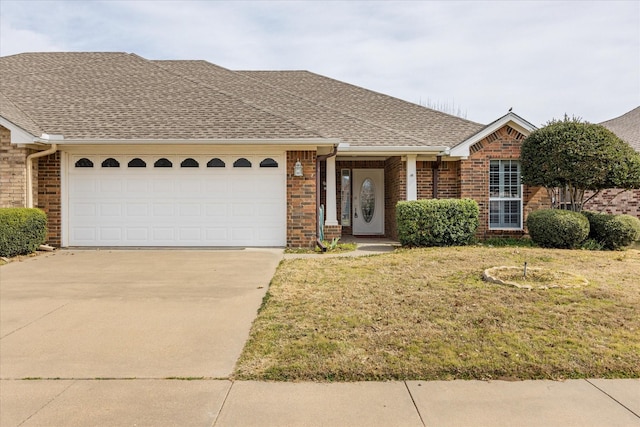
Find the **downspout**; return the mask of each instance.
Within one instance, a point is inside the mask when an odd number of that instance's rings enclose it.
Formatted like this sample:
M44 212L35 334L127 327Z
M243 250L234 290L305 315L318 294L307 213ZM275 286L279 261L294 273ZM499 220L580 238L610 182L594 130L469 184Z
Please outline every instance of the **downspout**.
M316 245L323 251L321 252L326 252L327 248L320 239L319 226L320 228L318 211L320 206L321 197L320 196L321 183L320 178L320 162L332 157L336 156L338 147L339 146L335 145L330 153L325 155L317 155L316 158Z
M439 173L439 169L441 165L442 159L442 155L441 157L440 155L436 157L436 162L432 162L432 181L433 185L432 196L433 200L438 198L438 187Z
M56 152L57 150L57 144L53 143L50 148L44 151L33 153L27 156L26 161L26 208L33 208L33 164L32 160L36 158L47 156Z

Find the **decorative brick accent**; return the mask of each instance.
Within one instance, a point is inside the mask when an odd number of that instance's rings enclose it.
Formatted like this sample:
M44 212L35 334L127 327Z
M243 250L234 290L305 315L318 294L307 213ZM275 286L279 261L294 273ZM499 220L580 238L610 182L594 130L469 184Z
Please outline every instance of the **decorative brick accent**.
M585 204L584 209L597 212L602 212L614 214L628 214L640 218L640 189L622 191L621 189L608 189L602 191L595 197ZM585 196L585 200L593 194L588 192Z
M60 151L51 155L43 157L37 159L38 163L38 201L36 206L44 210L47 215L48 221L48 230L47 243L53 246L61 246L61 189L60 172L61 168Z
M316 151L287 151L287 247L314 247L316 238ZM299 160L302 165L304 176L298 177L293 175L295 162Z
M0 125L0 207L26 207L26 158L31 151L25 148L19 148L15 144L11 144L11 132L6 128Z
M489 230L488 224L489 202L489 160L519 160L521 143L525 136L516 130L507 125L475 144L480 148L471 154L469 158L460 161L459 173L460 179L460 198L472 198L478 202L480 210L480 222L477 234L478 237L504 236L520 236L525 234L525 230ZM534 209L550 206L550 201L545 189L538 187L529 187L525 186L523 192L523 208L526 222L526 215Z

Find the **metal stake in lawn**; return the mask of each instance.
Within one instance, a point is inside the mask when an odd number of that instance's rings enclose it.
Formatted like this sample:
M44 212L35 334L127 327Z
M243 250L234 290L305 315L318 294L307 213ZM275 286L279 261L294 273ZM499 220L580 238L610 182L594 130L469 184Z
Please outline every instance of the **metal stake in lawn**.
M524 265L524 270L523 275L524 279L526 279L527 269L527 263L525 260Z

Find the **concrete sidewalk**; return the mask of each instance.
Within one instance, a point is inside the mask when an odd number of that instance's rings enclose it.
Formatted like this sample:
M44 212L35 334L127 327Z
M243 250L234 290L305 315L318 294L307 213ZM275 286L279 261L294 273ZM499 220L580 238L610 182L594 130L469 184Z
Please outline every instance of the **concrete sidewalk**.
M587 380L502 382L465 381L338 383L292 383L234 382L223 380L181 380L138 379L134 380L5 380L1 382L2 393L1 426L217 426L517 426L625 426L640 426L640 380Z

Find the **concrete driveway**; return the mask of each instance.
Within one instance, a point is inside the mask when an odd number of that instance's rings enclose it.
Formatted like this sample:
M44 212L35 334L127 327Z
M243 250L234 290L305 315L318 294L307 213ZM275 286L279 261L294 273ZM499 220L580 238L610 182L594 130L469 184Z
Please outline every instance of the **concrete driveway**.
M161 384L153 380L223 379L229 376L248 336L249 329L282 255L282 250L247 249L243 250L66 250L11 263L0 268L0 364L2 425L16 425L26 420L36 424L38 409L72 387L81 395L95 393L98 387L106 394L98 408L102 408L111 394L133 408L125 393L148 394L150 399L168 399L162 405L170 411L171 405L185 389L193 389L194 397L187 400L198 407L198 413L206 419L215 412L213 396L225 396L228 381L165 381ZM122 380L145 380L125 389L116 387ZM62 420L48 417L44 424ZM68 408L67 418L73 412L73 406Z

